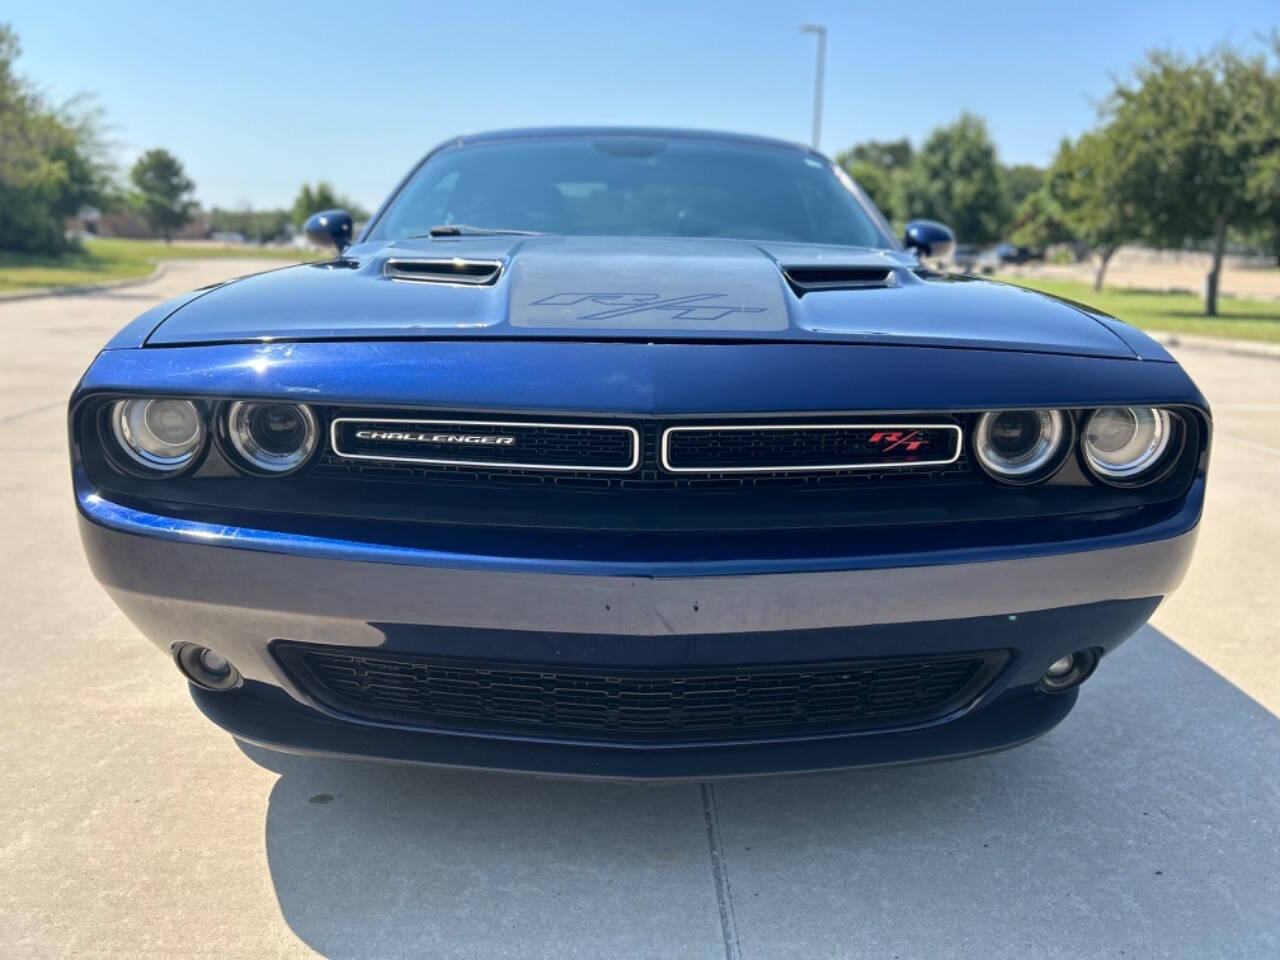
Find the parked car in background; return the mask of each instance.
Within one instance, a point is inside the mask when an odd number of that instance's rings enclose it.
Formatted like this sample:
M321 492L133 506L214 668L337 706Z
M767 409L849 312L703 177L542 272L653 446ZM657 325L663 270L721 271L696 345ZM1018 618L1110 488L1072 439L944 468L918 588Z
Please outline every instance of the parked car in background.
M754 137L644 129L552 129L503 132L448 140L410 173L353 244L351 217L337 210L312 217L307 231L336 256L194 291L142 314L95 358L69 402L71 461L81 534L93 572L125 613L175 664L204 714L243 740L291 751L601 777L690 778L896 763L983 753L1039 737L1068 715L1086 679L1180 581L1191 557L1204 496L1211 419L1203 396L1167 351L1136 328L1086 308L1010 286L937 273L924 265L951 255L952 233L928 220L909 223L902 243L844 171L810 148Z
M1038 259L1043 259L1043 254L1035 252L1030 247L1005 243L1000 243L995 246L995 253L1000 262L1007 264L1022 264Z
M957 272L964 273L973 272L978 261L981 251L978 246L970 244L956 244L951 259L952 268Z

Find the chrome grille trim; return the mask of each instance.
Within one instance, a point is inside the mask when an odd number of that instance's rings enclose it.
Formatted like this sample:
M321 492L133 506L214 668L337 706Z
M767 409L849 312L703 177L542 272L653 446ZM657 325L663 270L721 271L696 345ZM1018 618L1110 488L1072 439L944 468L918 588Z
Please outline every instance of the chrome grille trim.
M614 425L552 422L424 419L364 417L337 417L330 424L330 445L333 453L342 459L476 467L491 467L555 471L586 471L616 473L630 473L638 467L641 459L641 445L639 432L635 427ZM622 432L629 436L631 447L631 459L627 466L607 466L575 464L548 464L532 462L416 457L392 454L382 455L345 452L339 446L339 426L344 423L393 424L404 426L454 427L555 428Z
M958 461L963 451L963 430L959 425L952 423L843 423L776 424L738 423L724 423L708 425L667 427L662 433L660 445L660 465L665 472L681 474L729 474L775 472L814 472L848 470L878 470L949 465ZM886 430L928 429L954 431L956 436L955 450L950 458L942 460L920 461L879 461L863 463L744 466L717 465L713 466L679 467L671 465L669 454L670 439L674 434L690 432L743 431L781 431L830 430L835 429Z

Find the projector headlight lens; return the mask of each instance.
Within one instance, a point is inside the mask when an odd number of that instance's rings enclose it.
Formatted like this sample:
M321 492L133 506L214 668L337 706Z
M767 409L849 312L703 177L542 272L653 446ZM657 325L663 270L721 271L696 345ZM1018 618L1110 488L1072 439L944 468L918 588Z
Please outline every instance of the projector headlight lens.
M1044 473L1060 455L1067 437L1066 417L1059 410L1019 410L990 412L981 417L975 431L975 451L981 465L993 476L1009 482L1030 482Z
M227 435L235 451L251 469L271 474L286 474L296 469L307 461L316 447L318 434L315 416L308 406L273 402L240 402L231 403L227 413Z
M117 400L112 406L110 418L113 433L121 450L137 463L153 471L164 473L176 473L192 463L202 448L205 437L205 426L200 412L191 401L176 399L140 399Z
M1148 407L1109 407L1099 409L1090 416L1084 432L1083 451L1090 469L1103 478L1121 480L1134 479L1154 468L1162 459L1169 446L1172 434L1170 415L1166 410Z

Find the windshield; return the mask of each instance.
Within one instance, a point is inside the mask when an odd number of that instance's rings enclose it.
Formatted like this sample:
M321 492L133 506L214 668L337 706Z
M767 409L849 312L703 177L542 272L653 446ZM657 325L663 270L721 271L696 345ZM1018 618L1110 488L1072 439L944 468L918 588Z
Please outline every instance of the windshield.
M848 177L825 161L795 149L698 139L625 136L586 136L515 140L450 147L433 155L400 191L369 233L369 241L427 235L433 228L451 225L569 235L740 238L890 248L893 244Z

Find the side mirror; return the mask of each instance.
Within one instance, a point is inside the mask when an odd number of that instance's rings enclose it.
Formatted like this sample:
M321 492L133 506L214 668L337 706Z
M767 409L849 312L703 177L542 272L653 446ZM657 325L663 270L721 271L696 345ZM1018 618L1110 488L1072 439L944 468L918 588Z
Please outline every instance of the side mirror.
M928 220L913 220L906 225L904 236L904 246L908 249L914 249L921 259L946 260L952 253L955 246L955 237L951 230L943 224Z
M313 214L305 223L304 230L310 242L320 248L332 243L340 254L351 244L353 236L353 221L351 216L343 210L330 210Z

